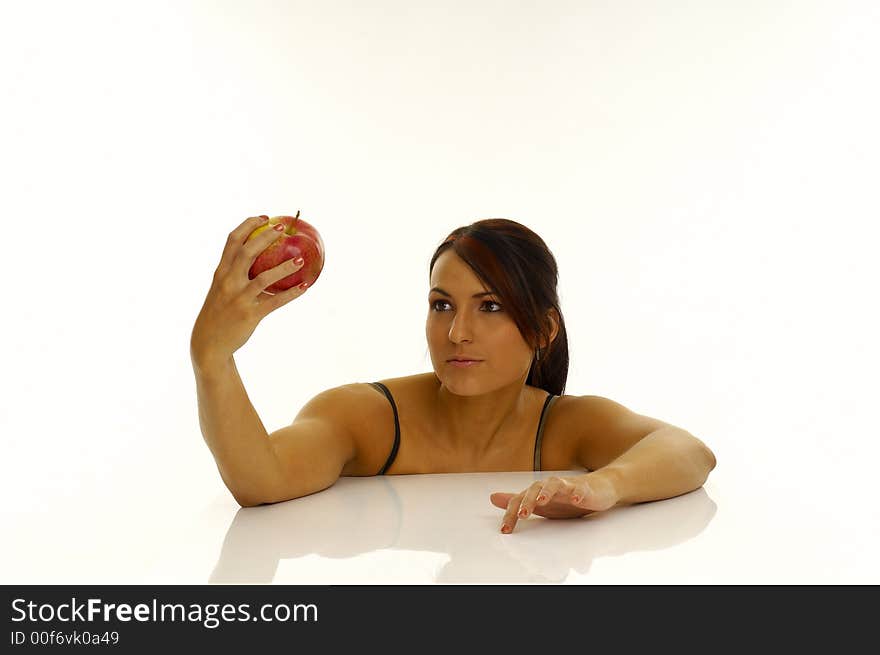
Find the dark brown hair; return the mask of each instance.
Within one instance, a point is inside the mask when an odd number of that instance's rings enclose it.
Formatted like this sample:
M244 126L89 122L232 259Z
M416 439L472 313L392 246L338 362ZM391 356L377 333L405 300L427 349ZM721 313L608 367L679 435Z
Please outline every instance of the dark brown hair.
M558 268L554 257L541 237L525 226L510 219L495 218L482 220L454 229L437 248L429 264L429 278L438 257L450 248L471 268L487 289L494 290L505 310L513 319L524 339L535 352L526 383L556 395L563 395L569 369L569 358L567 334L557 292ZM552 324L548 322L547 314L552 307L558 313L559 329L556 338L548 345Z

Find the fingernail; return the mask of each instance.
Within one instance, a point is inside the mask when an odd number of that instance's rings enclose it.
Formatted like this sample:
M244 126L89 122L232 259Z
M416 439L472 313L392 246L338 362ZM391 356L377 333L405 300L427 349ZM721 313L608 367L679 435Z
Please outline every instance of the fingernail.
M510 531L510 527L507 525L503 525L501 529L501 532L504 533L509 533Z
M304 261L305 260L301 257L294 259L294 263L297 265L302 265Z
M299 288L304 290L308 287L308 283L304 283L300 285L299 284Z
M538 502L544 502L542 501L546 500L546 496L542 494L543 495L539 495L537 499Z
M284 231L285 227L283 224L279 224L272 228L278 231Z
M580 496L576 495L573 495L571 498L572 501L576 503L580 501Z

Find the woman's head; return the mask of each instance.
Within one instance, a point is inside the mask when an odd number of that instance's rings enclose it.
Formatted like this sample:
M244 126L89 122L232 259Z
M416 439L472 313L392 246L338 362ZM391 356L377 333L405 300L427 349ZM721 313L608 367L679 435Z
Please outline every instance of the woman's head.
M540 237L522 224L506 219L485 219L453 230L435 251L429 266L430 290L426 335L435 372L451 391L464 395L484 393L524 377L525 383L558 395L564 392L569 364L567 334L557 294L558 270L554 257ZM457 355L484 360L467 368L455 367L447 362Z

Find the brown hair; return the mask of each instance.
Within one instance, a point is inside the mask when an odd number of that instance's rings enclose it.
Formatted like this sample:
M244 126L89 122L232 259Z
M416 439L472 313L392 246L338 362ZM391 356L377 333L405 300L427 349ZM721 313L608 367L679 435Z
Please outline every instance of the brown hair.
M454 229L437 248L429 264L429 278L438 257L450 248L470 267L487 288L495 291L505 309L511 316L525 340L535 352L526 383L556 395L563 395L568 373L569 359L567 333L557 294L558 268L554 257L541 237L522 224L508 219L495 218L482 220ZM556 338L547 346L552 326L547 320L547 314L552 307L558 313L559 329Z

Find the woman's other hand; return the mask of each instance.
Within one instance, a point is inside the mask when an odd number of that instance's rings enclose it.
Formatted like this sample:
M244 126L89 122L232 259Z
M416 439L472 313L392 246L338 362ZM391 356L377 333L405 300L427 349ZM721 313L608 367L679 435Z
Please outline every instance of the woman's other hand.
M618 501L618 496L611 481L598 471L574 477L559 477L553 476L534 482L526 489L519 493L498 492L490 494L490 500L493 505L506 510L502 522L501 533L511 533L520 518L526 518L531 514L553 519L577 518L613 507Z

